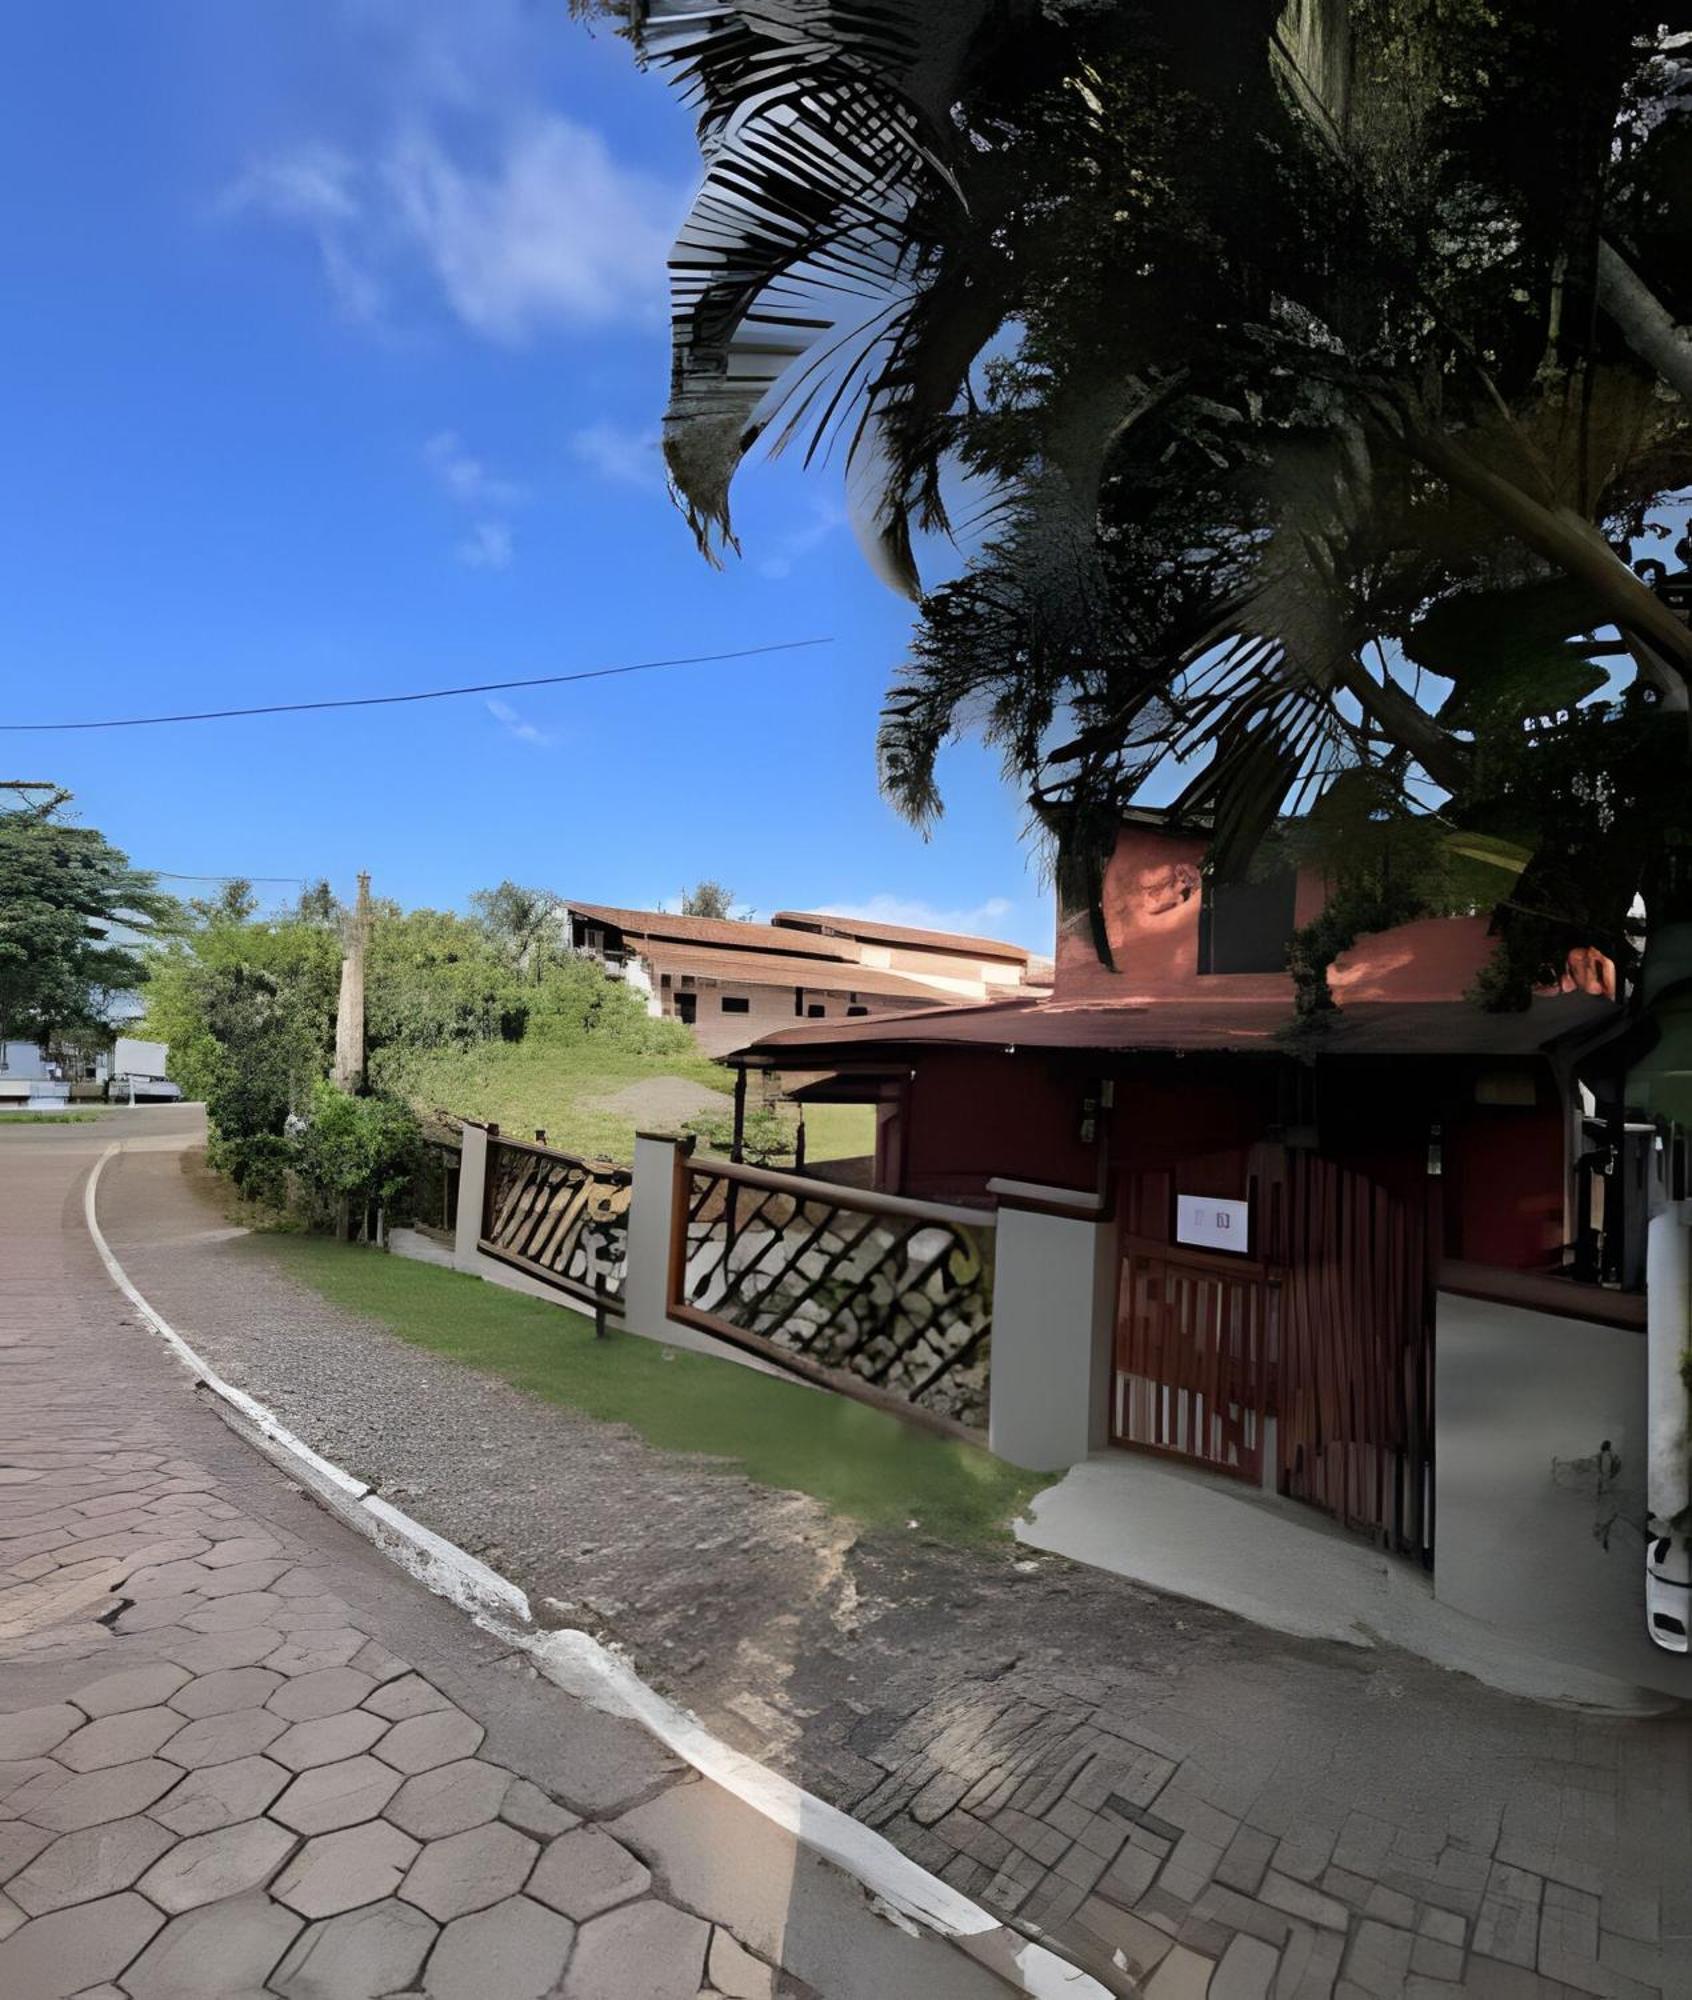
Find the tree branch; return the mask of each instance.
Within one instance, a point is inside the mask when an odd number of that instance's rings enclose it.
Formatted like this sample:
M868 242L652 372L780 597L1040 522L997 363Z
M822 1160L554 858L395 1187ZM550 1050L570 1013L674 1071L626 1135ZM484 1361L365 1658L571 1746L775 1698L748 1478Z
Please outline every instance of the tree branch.
M1338 680L1375 718L1384 731L1416 758L1432 779L1448 792L1458 793L1471 775L1469 748L1387 677L1378 683L1358 659L1353 659L1340 668Z
M1620 628L1650 642L1636 657L1655 668L1651 677L1678 708L1687 706L1687 684L1692 681L1692 631L1613 553L1593 525L1568 507L1543 503L1491 469L1448 435L1408 427L1404 433L1405 447L1429 469L1492 513L1509 531L1567 575L1591 588Z
M1597 267L1597 293L1599 302L1633 348L1682 399L1692 404L1692 338L1674 322L1664 305L1610 243L1599 240Z

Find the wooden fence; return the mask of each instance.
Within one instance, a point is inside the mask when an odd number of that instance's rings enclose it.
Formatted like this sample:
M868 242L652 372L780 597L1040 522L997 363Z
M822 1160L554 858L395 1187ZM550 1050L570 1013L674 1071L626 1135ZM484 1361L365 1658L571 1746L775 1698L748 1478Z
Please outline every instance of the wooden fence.
M631 1170L608 1161L583 1159L539 1145L490 1134L479 1250L584 1301L620 1309L626 1282Z
M1422 1207L1346 1166L1300 1151L1262 1145L1234 1157L1197 1163L1250 1202L1254 1219L1253 1257L1241 1258L1172 1245L1152 1224L1170 1209L1173 1173L1143 1173L1126 1192L1111 1424L1114 1441L1181 1458L1309 1502L1387 1545L1431 1565L1433 1548L1433 1301ZM1275 1420L1275 1461L1263 1464L1269 1417Z
M949 1428L979 1428L986 1420L992 1300L993 1214L886 1196L679 1152L669 1296L670 1316L770 1359L792 1372Z

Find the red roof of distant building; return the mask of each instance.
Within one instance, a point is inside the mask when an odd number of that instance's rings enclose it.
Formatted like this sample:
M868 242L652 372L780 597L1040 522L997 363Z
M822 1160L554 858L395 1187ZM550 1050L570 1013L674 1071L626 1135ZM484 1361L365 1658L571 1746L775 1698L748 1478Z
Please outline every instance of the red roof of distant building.
M831 934L845 939L938 951L949 951L959 955L1000 960L1026 965L1032 956L1027 949L1007 942L973 935L908 927L827 912L777 911L771 921L775 926L816 935Z
M565 899L563 907L574 915L620 930L625 936L675 940L731 950L774 951L797 956L856 963L857 953L850 943L820 936L807 936L771 925L746 921L688 916L663 912L600 905Z
M767 985L834 994L864 993L904 1000L914 1005L943 1003L943 996L914 976L849 962L769 952L750 953L720 950L654 938L642 955L650 958L662 971L734 985Z

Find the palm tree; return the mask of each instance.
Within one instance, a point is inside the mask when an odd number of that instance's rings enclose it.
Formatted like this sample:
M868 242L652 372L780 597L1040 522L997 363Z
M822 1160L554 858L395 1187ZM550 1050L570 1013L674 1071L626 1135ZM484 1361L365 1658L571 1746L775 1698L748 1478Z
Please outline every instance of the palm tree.
M1173 753L1195 772L1184 802L1216 813L1218 863L1238 868L1277 814L1361 763L1387 771L1410 803L1464 791L1476 767L1475 689L1432 692L1414 666L1421 629L1436 612L1446 680L1485 679L1498 611L1550 587L1564 619L1517 685L1508 726L1591 694L1595 663L1619 644L1684 732L1692 634L1630 565L1655 508L1692 480L1692 260L1686 4L1489 6L1289 0L1055 7L1024 0L641 0L618 9L641 55L670 72L697 107L706 178L672 257L675 356L665 450L677 493L709 554L729 543L733 472L758 441L841 455L855 522L880 574L918 596L912 530L949 526L942 468L966 468L976 550L961 580L932 594L883 723L883 779L913 816L934 812L933 752L956 728L984 724L1047 818L1095 818Z

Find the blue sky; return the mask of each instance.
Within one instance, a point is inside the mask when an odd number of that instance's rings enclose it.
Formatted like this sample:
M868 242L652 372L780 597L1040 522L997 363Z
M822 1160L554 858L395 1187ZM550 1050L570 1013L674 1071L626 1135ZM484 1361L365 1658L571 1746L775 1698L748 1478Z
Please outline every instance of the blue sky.
M927 844L878 798L872 754L878 705L909 631L909 609L873 582L844 524L838 468L753 465L735 494L745 558L713 573L665 496L653 441L667 377L662 254L697 171L687 114L614 36L572 24L562 0L170 0L148 7L84 1L17 11L8 24L9 115L0 127L0 236L11 281L4 333L12 473L0 511L0 720L28 721L401 691L828 635L836 643L805 654L588 686L403 709L5 741L5 776L56 778L136 862L164 870L350 880L361 866L402 902L452 905L503 875L606 901L649 903L713 874L759 911L815 903L993 930L1047 949L1052 919L1020 805L978 745L946 757L947 817Z

